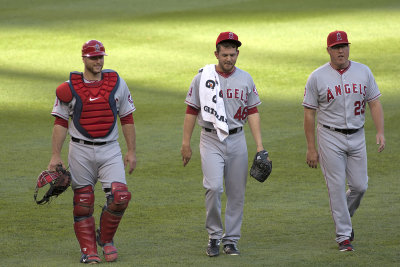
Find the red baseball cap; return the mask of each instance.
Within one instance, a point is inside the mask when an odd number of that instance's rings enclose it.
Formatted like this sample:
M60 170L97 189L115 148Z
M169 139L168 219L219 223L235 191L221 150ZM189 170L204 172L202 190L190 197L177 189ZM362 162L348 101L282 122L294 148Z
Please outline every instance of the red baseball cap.
M218 37L216 41L216 45L217 45L223 41L229 40L234 42L238 45L236 46L239 47L243 44L238 40L238 35L232 32L221 32Z
M327 46L330 47L340 44L349 44L346 32L342 31L334 31L329 34L327 38Z

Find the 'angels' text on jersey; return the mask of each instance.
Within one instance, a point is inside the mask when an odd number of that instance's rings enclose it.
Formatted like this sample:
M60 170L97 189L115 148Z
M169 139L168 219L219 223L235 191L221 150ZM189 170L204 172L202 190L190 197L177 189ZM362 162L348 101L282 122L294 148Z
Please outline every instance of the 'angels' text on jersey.
M355 83L351 85L349 84L344 84L343 88L341 84L336 85L332 91L332 89L328 87L327 89L327 93L326 98L328 102L329 102L337 96L343 95L342 94L342 92L346 94L351 94L351 93L355 94L359 94L363 96L364 98L366 95L366 90L367 86L362 84L355 84Z

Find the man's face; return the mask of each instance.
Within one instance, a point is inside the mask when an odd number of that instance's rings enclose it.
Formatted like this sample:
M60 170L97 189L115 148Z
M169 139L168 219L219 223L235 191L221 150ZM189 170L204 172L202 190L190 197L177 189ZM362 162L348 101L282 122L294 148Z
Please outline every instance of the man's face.
M338 69L342 69L347 67L348 65L349 51L349 45L347 44L340 44L330 47L328 47L327 50L330 56L331 62L334 68Z
M218 60L218 65L220 69L221 70L226 73L232 72L236 63L239 52L237 48L227 47L221 46L219 52L215 51L215 55Z
M96 56L92 57L83 57L83 61L85 66L85 69L95 75L96 74L101 73L104 63L104 56Z

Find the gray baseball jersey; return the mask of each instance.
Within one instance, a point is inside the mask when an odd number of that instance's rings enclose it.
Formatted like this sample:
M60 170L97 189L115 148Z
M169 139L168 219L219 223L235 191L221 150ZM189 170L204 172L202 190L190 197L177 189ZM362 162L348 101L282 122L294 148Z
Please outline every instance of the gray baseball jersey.
M237 243L241 235L240 231L242 222L245 190L248 170L248 157L246 141L244 133L241 129L247 120L248 110L261 104L255 85L251 76L246 72L240 69L236 68L229 76L219 74L220 89L222 91L228 126L230 130L240 128L237 132L231 134L221 142L215 131L207 131L202 128L200 140L200 148L203 176L203 185L206 190L206 229L211 239L222 239L222 244L228 244ZM186 98L185 103L197 109L201 108L199 93L199 87L201 76L201 72L194 77ZM225 234L223 230L221 215L221 195L224 189L225 184L227 200L225 212ZM200 111L197 118L199 126L209 129L214 129L213 124L204 120Z
M220 86L222 92L229 129L241 127L247 122L247 110L261 104L256 87L250 74L236 67L234 71L229 77L225 78L219 74ZM185 103L197 109L200 109L199 87L201 75L201 71L194 77L187 95ZM198 123L201 127L205 127L210 129L214 128L212 123L204 121L200 112L198 116Z
M380 92L373 76L369 68L365 65L350 60L350 66L346 72L341 74L336 70L331 67L330 63L325 64L314 71L310 76L306 84L304 97L303 106L318 110L318 122L322 124L342 129L357 129L363 127L365 120L365 107L366 103L372 101L380 96Z
M372 73L368 67L351 60L349 67L343 72L333 69L329 62L314 71L308 79L305 89L304 99L302 105L305 107L317 110L317 137L320 166L325 178L328 189L332 214L336 229L336 241L339 243L351 238L352 226L351 218L359 205L368 185L367 158L364 129L366 103L375 100L381 95ZM348 188L346 193L346 184Z
M111 182L118 182L126 184L125 172L124 167L121 150L118 141L118 124L116 123L109 135L102 137L90 139L84 136L77 128L72 120L69 124L68 129L70 136L82 140L99 143L106 142L106 144L100 146L83 144L71 141L69 146L68 161L72 177L71 187L74 189L90 185L94 186L98 180L102 183L102 188L111 188ZM116 103L116 107L119 117L124 117L135 111L135 107L128 87L125 81L119 76L119 85L115 92L114 97ZM66 120L74 116L74 109L76 102L75 96L69 103L62 102L56 97L54 106L51 114ZM94 101L100 97L90 97L90 101ZM85 79L84 83L89 83Z

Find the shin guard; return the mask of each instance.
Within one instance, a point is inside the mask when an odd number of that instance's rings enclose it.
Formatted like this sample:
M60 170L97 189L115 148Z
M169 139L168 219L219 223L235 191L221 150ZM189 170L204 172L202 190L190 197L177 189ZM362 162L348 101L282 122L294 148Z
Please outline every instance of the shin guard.
M119 224L131 198L131 194L128 190L127 186L122 183L114 182L111 186L111 195L107 199L107 203L104 207L100 219L100 227L97 231L97 241L100 246L102 246L104 255L107 261L115 261L117 258L117 251L113 243L113 238L117 230Z
M94 208L94 193L91 185L85 187L74 190L74 208L73 212L74 218L74 228L77 239L80 245L82 255L81 262L84 263L91 263L100 262L97 251L95 228L95 221L93 216L92 216Z
M82 263L101 262L97 252L97 248L95 230L95 222L93 217L91 217L74 223L74 228L76 236L80 245L82 256L81 261Z

